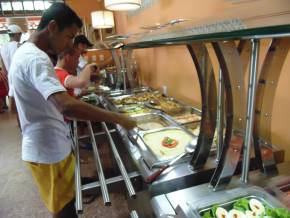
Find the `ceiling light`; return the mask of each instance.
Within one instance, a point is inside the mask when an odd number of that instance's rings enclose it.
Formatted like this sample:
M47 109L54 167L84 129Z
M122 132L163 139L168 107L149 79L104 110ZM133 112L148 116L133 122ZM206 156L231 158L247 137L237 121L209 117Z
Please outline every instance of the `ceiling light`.
M141 6L141 0L105 0L105 8L109 10L123 11L126 10L135 10L140 8Z

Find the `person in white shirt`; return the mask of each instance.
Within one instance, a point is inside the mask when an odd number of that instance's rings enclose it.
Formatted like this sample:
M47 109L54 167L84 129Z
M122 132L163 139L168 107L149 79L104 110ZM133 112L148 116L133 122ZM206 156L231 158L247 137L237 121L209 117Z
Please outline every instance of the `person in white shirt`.
M3 73L6 77L8 81L9 86L8 84L9 90L12 88L12 85L8 78L9 76L9 71L11 63L12 58L16 50L20 45L20 41L23 30L17 25L13 24L10 25L8 25L8 29L7 32L9 36L10 40L10 41L6 43L1 47L0 52L0 59L3 72ZM15 112L16 110L14 101L11 98L10 101L10 105L13 111ZM11 97L11 92L10 90L8 95Z
M77 35L74 40L74 47L78 50L80 54L79 61L77 69L78 73L80 73L88 63L84 56L85 55L87 51L86 50L94 45L89 41L85 35L80 35L82 34L78 35Z
M80 55L79 58L79 60L77 68L77 76L79 76L80 75L82 71L88 63L84 56L86 53L88 48L92 47L93 45L87 38L85 35L79 34L81 35L77 35L74 40L74 46L78 51ZM81 95L82 91L82 89L80 88L75 88L74 90L74 94L77 96Z
M108 111L102 109L82 102L69 95L56 76L54 70L51 60L49 58L48 53L59 54L66 49L72 46L73 39L82 26L82 21L73 10L63 3L53 3L43 14L37 29L31 36L27 42L17 49L13 57L10 70L13 87L13 95L18 109L23 138L22 139L22 158L31 172L45 205L52 214L54 218L77 218L74 203L74 172L75 162L71 147L72 143L68 128L63 117L69 117L82 120L90 120L94 122L98 122L103 121L113 123L117 123L130 130L136 126L136 121L128 117L121 114Z

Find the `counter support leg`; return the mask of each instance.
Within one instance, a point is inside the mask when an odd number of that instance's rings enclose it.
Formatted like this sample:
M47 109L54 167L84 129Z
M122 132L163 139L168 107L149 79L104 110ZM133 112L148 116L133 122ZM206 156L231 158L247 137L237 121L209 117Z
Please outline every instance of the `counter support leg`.
M252 47L251 53L250 68L249 79L248 88L247 109L246 126L246 130L244 144L243 160L242 173L241 179L243 183L247 183L248 181L248 177L250 161L250 151L253 133L254 117L255 100L256 86L258 68L259 44L259 40L255 39L251 39Z

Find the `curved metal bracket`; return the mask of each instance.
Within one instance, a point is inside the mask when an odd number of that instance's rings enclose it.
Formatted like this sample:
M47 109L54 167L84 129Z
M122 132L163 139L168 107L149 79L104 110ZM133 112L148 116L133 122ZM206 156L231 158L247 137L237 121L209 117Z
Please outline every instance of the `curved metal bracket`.
M197 145L195 149L191 163L195 170L203 167L209 155L215 131L216 123L216 90L216 84L212 66L206 48L203 43L194 43L187 46L192 58L195 65L199 80L201 92L202 108L202 116L199 136Z
M221 188L229 183L236 169L236 167L239 161L243 145L246 119L245 105L246 101L244 87L244 79L241 60L240 59L239 53L233 41L227 42L214 42L213 47L216 53L220 66L225 85L226 101L227 101L226 108L226 131L223 145L224 144L220 159L211 181L210 180L210 185L215 190Z
M253 132L256 156L260 163L262 170L265 174L278 174L272 150L266 147L262 149L261 145L265 142L270 143L266 146L271 146L271 120L275 96L279 78L285 61L290 48L290 38L278 38L273 40L269 49L262 67L261 73L259 77L256 97L255 120L254 132Z

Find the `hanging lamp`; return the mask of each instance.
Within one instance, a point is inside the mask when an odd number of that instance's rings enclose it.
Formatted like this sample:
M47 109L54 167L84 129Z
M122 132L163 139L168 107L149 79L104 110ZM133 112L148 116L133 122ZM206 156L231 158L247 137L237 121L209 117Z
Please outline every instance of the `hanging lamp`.
M105 8L109 10L120 11L131 10L135 10L140 8L141 6L141 0L105 0Z
M112 28L114 27L114 19L113 12L109 11L95 11L91 13L92 23L93 28L97 29L101 29Z

